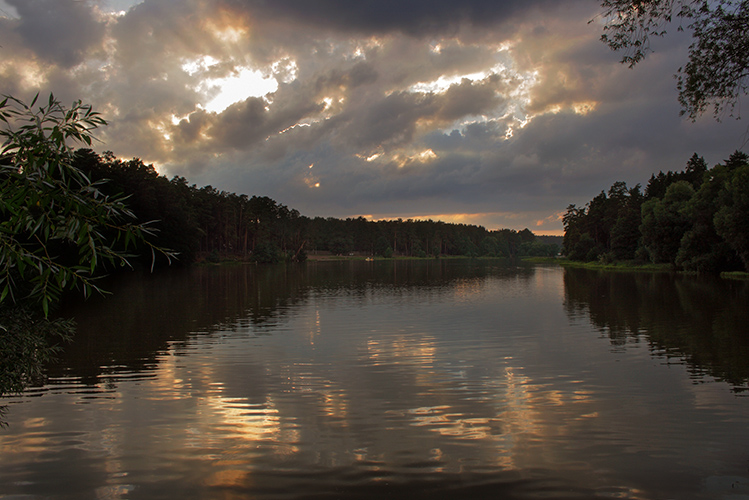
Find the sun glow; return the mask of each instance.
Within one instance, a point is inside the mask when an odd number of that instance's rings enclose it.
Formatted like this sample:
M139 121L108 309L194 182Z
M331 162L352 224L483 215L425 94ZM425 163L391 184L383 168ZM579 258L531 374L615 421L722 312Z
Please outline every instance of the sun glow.
M211 67L217 65L220 61L209 55L207 55L194 59L186 60L181 67L188 75L192 76L205 71Z
M279 83L272 77L265 76L262 72L248 68L242 68L230 77L204 80L199 87L207 93L215 95L205 104L204 108L209 111L218 113L222 112L234 103L240 102L251 97L261 97L276 91Z
M304 177L304 183L310 188L319 188L321 184L320 185L319 178L315 175L314 175L312 170L314 166L314 163L308 166L308 171Z
M22 64L17 63L11 60L0 61L0 74L5 73L16 73L20 79L23 86L27 88L43 88L47 83L47 75L42 66L33 61L27 61Z
M587 101L585 102L574 103L571 107L576 114L584 116L596 110L598 102L593 101Z
M279 80L283 83L290 83L297 78L298 70L298 65L293 59L286 57L275 62L271 65L271 69L277 80Z
M231 105L251 97L264 97L276 91L279 85L276 75L284 82L293 80L296 76L296 67L292 60L286 59L280 60L269 67L267 72L246 66L237 66L228 76L216 77L211 76L220 71L222 62L210 55L205 55L197 58L185 60L181 67L183 71L199 82L193 88L206 97L206 101L200 106L205 110L217 113L221 113Z
M392 156L392 161L400 168L415 164L425 164L437 159L437 156L432 149L428 149L412 154L397 153Z
M452 85L460 83L464 80L468 80L472 82L483 80L492 74L491 70L484 72L480 72L468 74L449 76L441 76L436 80L429 82L419 82L411 86L408 90L414 93L435 93L437 94L446 92Z

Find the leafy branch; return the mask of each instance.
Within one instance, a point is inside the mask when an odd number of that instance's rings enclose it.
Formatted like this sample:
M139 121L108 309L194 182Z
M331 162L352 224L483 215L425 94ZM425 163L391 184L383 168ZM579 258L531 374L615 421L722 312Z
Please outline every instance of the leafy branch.
M130 260L137 245L144 245L150 248L154 261L157 253L164 255L170 263L175 256L173 252L155 246L147 240L155 232L146 224L137 224L133 213L126 207L126 196L106 196L99 188L103 181L93 182L79 169L73 165L73 151L70 142L90 146L95 140L93 131L107 123L91 106L78 101L66 109L52 94L44 105L38 105L38 94L29 105L8 95L0 104L0 121L5 125L0 134L4 141L0 150L0 305L7 301L39 304L45 317L49 314L50 305L58 300L63 292L70 289L79 289L88 297L93 291L104 292L95 282L106 270L121 266L130 266Z
M676 76L681 113L694 121L707 110L712 108L715 120L719 120L726 115L740 117L739 103L742 95L747 93L749 85L749 0L600 0L604 25L601 40L613 50L623 52L621 62L632 67L639 63L652 51L651 38L665 36L672 22L679 20L677 31L690 31L694 42L689 46L688 62L679 69Z

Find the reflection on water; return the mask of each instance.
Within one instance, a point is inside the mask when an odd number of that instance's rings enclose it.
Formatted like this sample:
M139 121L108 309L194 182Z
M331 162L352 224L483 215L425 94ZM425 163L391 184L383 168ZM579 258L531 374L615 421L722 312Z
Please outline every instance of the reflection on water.
M49 382L7 402L9 428L0 431L0 494L28 498L508 498L546 498L739 499L748 494L749 401L729 391L747 380L739 359L723 360L724 348L712 346L713 341L741 347L742 321L748 298L742 284L710 287L666 278L671 284L652 285L653 276L603 282L554 267L506 266L488 262L333 262L284 267L208 267L135 278L118 284L114 296L102 301L70 305L66 313L77 317L80 333L60 361L49 369ZM692 339L688 325L713 325L708 338ZM663 297L692 306L701 323ZM666 336L669 311L678 334ZM701 345L709 349L709 363L697 357ZM693 364L672 364L665 352ZM646 309L665 311L661 316L648 316ZM699 312L699 303L706 304L715 310Z
M719 279L715 277L678 276L656 273L616 273L567 268L564 278L567 313L574 317L583 314L611 340L612 345L623 347L641 342L647 343L653 355L684 360L695 377L709 375L732 384L736 391L748 390L749 379L749 282Z

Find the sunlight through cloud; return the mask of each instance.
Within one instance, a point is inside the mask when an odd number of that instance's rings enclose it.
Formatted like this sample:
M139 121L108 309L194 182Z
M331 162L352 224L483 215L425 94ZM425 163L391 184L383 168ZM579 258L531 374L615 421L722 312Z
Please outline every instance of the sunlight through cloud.
M262 97L274 92L278 89L279 84L274 75L280 74L283 82L294 78L296 73L294 61L284 60L278 61L272 65L273 75L269 76L262 71L245 67L239 67L229 76L218 78L207 77L208 74L220 65L221 61L209 55L184 61L181 67L185 73L200 80L195 89L209 97L208 102L199 106L208 111L220 113L236 102L240 102L251 97Z
M418 163L419 164L425 164L437 159L437 156L432 149L427 149L425 150L411 155L399 153L393 155L392 159L395 164L400 168Z
M218 89L218 93L204 106L206 110L213 112L220 113L236 102L240 102L251 97L261 97L276 91L278 87L278 82L272 77L265 77L262 72L245 68L241 68L235 76L215 79L206 79L201 84L201 88L208 89Z
M447 91L451 86L459 83L464 80L468 80L472 82L483 80L492 74L491 70L486 72L479 72L470 74L451 76L452 77L441 76L436 80L429 82L420 82L410 87L408 91L416 93L442 93Z

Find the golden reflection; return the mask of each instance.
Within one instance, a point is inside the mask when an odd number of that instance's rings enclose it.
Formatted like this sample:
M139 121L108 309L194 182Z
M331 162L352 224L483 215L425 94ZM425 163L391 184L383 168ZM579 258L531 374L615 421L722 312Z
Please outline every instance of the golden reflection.
M310 329L308 334L309 344L313 346L315 342L315 338L320 336L321 332L321 323L320 314L319 310L315 310L315 316L314 325Z
M160 400L167 399L197 398L198 406L195 410L196 419L176 438L184 441L181 447L203 449L215 447L216 436L221 435L223 439L230 443L232 448L242 446L244 442L255 445L262 443L274 445L274 454L285 455L297 453L299 448L294 445L299 439L299 431L293 428L287 429L283 428L278 408L272 397L268 396L261 402L254 403L243 397L232 397L225 395L225 386L215 380L215 374L210 365L202 365L199 369L191 370L188 377L182 373L182 367L178 365L179 356L167 356L162 359L160 376L151 381L153 397ZM198 391L200 387L208 389Z
M583 402L592 401L593 395L593 391L587 390L577 390L572 393L571 399L576 402Z
M257 441L267 439L276 439L280 434L280 419L278 415L278 411L272 401L267 401L264 405L252 404L241 398L231 398L218 395L206 398L206 404L212 411L212 417L217 417L223 426L230 429L233 437L238 437L250 441Z
M455 298L463 300L478 296L482 293L483 289L482 281L474 279L475 280L465 280L457 282L454 287L454 294Z
M321 409L323 414L328 417L332 417L341 420L343 425L347 427L347 423L349 403L348 399L342 391L328 390L321 391L322 401Z
M547 402L553 406L562 406L564 403L564 396L562 392L558 390L549 390L546 394Z
M149 383L154 390L151 397L154 399L181 399L192 396L191 391L191 383L184 380L178 373L179 370L177 366L178 356L171 355L161 358L160 375Z
M227 469L229 470L220 470L210 475L205 481L205 485L211 487L221 487L244 486L248 475L246 470Z
M370 339L367 342L367 355L369 359L375 362L375 365L389 363L410 363L418 365L428 365L432 364L437 353L436 340L430 336L417 337L413 335L401 335L386 342Z
M468 418L464 417L459 413L449 412L450 406L439 406L437 407L426 407L413 409L409 411L412 416L413 421L411 425L428 427L432 431L439 433L440 435L471 440L484 439L492 436L491 420L487 418Z
M514 435L527 434L537 434L539 430L538 423L537 412L533 404L532 396L529 390L530 384L530 380L528 377L516 374L513 368L508 367L505 369L504 392L502 401L506 401L506 405L500 413L502 421L509 425L510 433Z

